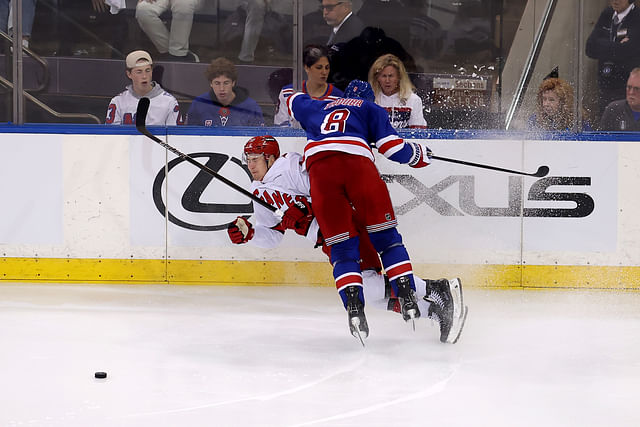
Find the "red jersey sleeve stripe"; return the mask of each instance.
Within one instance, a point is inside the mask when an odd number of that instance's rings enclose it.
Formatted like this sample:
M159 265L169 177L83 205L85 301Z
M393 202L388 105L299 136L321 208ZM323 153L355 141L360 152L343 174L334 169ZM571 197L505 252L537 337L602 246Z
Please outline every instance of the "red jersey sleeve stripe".
M404 145L404 140L400 138L388 141L386 141L378 145L378 151L386 157L390 156L402 148L403 143ZM392 152L387 153L390 149Z

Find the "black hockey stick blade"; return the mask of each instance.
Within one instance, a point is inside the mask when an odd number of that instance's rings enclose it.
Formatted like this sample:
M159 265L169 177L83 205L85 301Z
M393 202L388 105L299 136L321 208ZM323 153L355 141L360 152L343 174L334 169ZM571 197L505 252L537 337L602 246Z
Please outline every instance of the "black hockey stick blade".
M271 205L240 186L221 175L207 166L200 163L188 155L183 153L154 135L146 128L146 118L150 104L150 100L144 96L138 103L136 114L136 129L142 134L161 145L161 146L170 151L191 164L208 173L220 181L249 198L253 201L282 217L283 213L281 210Z
M144 97L139 100L136 113L136 127L140 132L140 128L146 128L146 118L150 105L150 98Z
M476 163L433 155L430 158L438 160L470 166L503 172L527 176L538 177L542 177L546 176L549 172L549 166L540 166L535 173L529 173L521 171L503 168L489 165Z
M538 177L543 177L549 174L549 168L550 167L542 165L544 166L540 166L536 172L531 176Z

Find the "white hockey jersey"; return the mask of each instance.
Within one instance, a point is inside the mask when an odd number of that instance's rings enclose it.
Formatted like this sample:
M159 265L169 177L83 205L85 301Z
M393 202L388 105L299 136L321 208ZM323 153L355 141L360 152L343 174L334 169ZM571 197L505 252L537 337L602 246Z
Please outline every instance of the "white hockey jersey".
M423 114L423 106L422 101L415 93L411 93L410 97L405 102L401 102L398 91L392 95L388 96L382 93L377 96L375 102L386 109L389 115L391 124L395 129L410 128L426 128L427 124Z
M273 206L285 211L297 200L311 202L309 178L307 173L302 168L301 162L302 156L295 152L289 152L278 158L264 176L262 181L253 181L251 187L252 193ZM261 248L272 248L278 246L283 237L283 233L272 228L280 223L281 219L274 213L253 201L254 215L253 219L255 231L254 237L248 242ZM314 218L308 231L306 238L316 244L319 227L316 218Z
M288 84L282 88L279 94L278 103L276 107L276 113L274 117L274 126L291 126L291 120L286 103L286 99L294 93L292 84ZM326 92L321 97L313 97L313 99L323 100L327 99L334 100L344 96L343 92L332 84L328 82ZM303 81L302 86L302 92L307 94L306 81Z
M150 99L150 105L146 119L146 126L156 125L167 126L183 125L183 121L181 117L178 103L175 97L166 91L158 84L153 82L154 87L149 93L144 96ZM128 85L125 91L114 97L111 101L108 108L105 123L117 125L134 125L138 102L141 97L136 94L132 89L132 85Z

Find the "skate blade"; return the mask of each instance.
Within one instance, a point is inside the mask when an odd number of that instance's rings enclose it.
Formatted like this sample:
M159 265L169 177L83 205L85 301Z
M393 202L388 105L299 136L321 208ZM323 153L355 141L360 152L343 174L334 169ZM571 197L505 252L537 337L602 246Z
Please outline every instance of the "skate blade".
M462 310L466 307L464 307L462 287L462 284L459 278L448 280L450 293L452 297L453 301L454 310L453 317L454 319L459 318L462 314Z
M352 328L351 332L354 337L358 338L361 343L364 348L365 346L364 340L363 338L360 331L360 320L355 317L351 319L351 322Z
M455 344L459 339L466 320L467 315L468 311L468 307L465 306L462 311L461 315L457 317L454 317L452 326L449 334L449 338L447 340L448 343Z
M419 317L418 311L414 309L413 309L406 311L405 317L405 321L407 322L411 321L412 323L412 328L414 332L416 330L415 326L416 322L415 320Z

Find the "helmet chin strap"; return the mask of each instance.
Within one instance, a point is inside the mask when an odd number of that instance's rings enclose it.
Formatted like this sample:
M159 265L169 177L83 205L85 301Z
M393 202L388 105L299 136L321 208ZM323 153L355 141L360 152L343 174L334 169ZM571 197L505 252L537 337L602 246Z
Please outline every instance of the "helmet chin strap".
M276 159L275 156L271 155L267 158L266 157L267 169L268 171L275 162Z

